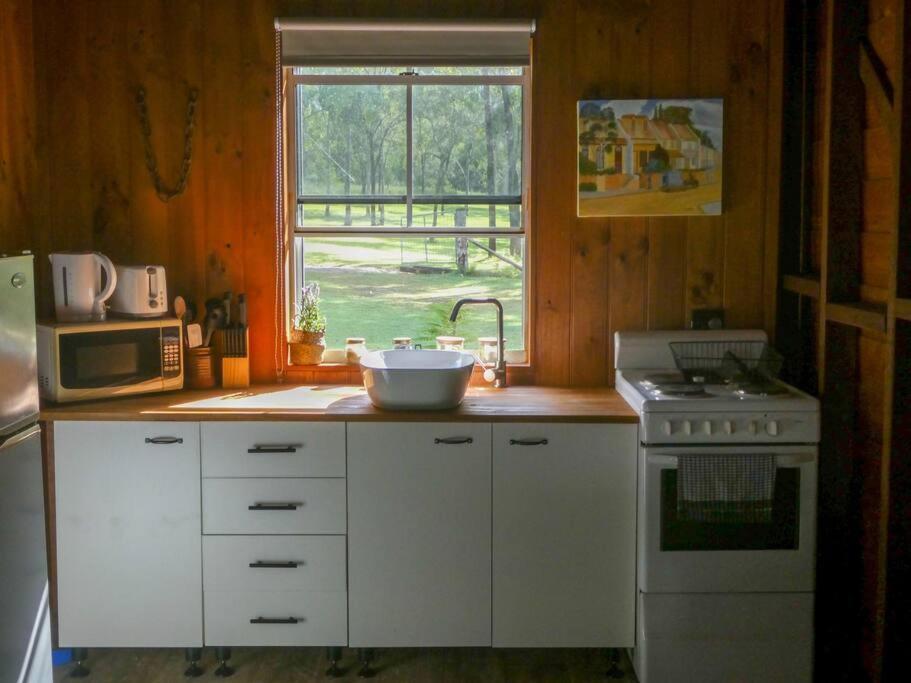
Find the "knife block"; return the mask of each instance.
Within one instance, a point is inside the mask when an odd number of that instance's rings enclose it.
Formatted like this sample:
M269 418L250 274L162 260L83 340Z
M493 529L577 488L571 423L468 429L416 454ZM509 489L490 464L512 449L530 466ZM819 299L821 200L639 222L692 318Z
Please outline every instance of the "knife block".
M243 330L245 355L226 355L225 334L224 330L217 330L214 335L213 340L214 349L219 359L221 386L228 389L239 388L246 388L250 386L249 360L249 328Z

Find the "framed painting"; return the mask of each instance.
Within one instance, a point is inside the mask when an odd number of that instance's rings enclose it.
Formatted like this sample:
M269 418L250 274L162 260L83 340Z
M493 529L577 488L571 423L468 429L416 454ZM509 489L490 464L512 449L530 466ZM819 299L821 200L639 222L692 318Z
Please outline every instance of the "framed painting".
M579 217L718 215L722 213L723 157L723 100L719 98L698 99L586 100L578 102L578 161L577 184Z

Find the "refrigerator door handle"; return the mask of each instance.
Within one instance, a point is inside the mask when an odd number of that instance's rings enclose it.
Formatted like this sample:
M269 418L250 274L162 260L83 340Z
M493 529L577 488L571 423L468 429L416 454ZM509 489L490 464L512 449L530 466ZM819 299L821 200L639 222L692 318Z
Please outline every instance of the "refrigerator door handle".
M11 436L4 441L0 443L0 452L14 447L19 444L40 433L40 426L36 424L22 431Z

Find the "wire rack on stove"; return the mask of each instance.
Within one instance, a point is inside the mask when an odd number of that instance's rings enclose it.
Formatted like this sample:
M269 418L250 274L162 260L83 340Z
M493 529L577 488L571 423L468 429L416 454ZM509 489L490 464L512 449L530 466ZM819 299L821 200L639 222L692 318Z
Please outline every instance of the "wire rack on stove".
M746 341L713 341L711 342L673 342L669 343L677 368L691 381L696 377L702 377L706 381L726 381L741 379L747 374L751 380L757 377L769 379L777 377L782 365L783 357L766 342Z

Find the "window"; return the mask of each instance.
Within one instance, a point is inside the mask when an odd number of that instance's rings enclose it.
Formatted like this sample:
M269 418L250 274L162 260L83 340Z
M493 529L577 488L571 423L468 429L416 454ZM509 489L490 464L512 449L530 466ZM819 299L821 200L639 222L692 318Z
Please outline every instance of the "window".
M289 185L297 198L288 215L294 231L293 288L297 297L305 283L319 283L327 325L326 346L343 348L346 336L366 337L368 348L390 348L393 338L406 336L431 349L438 335L463 336L467 350L478 350L478 337L496 335L494 307L464 308L454 328L447 320L452 306L459 297L499 297L505 308L505 334L512 361L525 359L525 270L527 69L523 67L349 67L296 67L289 72L288 133L293 156L289 160Z

